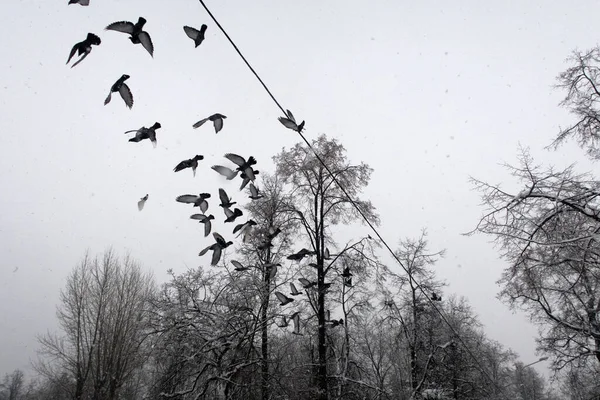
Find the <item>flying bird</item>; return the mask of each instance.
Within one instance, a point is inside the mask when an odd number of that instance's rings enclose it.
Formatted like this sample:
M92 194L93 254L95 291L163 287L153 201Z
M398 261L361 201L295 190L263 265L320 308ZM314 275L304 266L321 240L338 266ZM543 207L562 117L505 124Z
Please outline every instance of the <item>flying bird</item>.
M293 296L296 296L302 294L303 292L298 291L295 285L291 282L290 283L290 288L291 292L289 293Z
M209 120L213 122L215 133L217 133L222 129L223 125L223 120L227 118L227 117L219 113L216 113L195 123L193 126L195 129L201 126L206 122Z
M205 37L205 33L207 29L207 25L203 24L199 30L189 26L184 26L183 28L187 36L193 40L194 40L195 45L195 49L196 48L204 41Z
M107 30L111 30L128 34L130 35L130 41L135 44L141 44L149 53L153 58L154 47L150 36L147 32L143 30L144 24L148 21L144 18L140 16L136 24L128 21L120 21L112 23L105 28Z
M300 332L300 321L299 312L296 312L289 318L293 321L294 329L292 333L296 335L302 335Z
M214 216L212 214L207 216L203 214L194 214L190 216L191 219L198 220L199 222L204 224L204 236L206 237L210 234L211 230L211 220L214 220Z
M197 155L193 157L193 158L181 161L179 164L177 164L173 171L178 172L182 170L187 168L191 168L193 172L193 176L195 176L197 167L198 167L198 161L203 160L205 156L199 155Z
M127 74L123 74L111 87L108 95L103 104L106 105L111 101L112 93L118 92L124 101L127 107L132 108L133 104L133 96L129 87L124 81L131 77Z
M280 263L268 263L263 266L268 270L269 274L269 280L273 280L277 274L278 266L282 266L281 265Z
M295 131L299 133L301 133L304 127L305 121L303 121L298 125L293 115L290 110L286 110L287 112L287 117L279 117L278 120L287 128Z
M234 243L231 241L226 242L224 238L219 234L213 231L213 236L215 240L215 243L207 247L200 252L198 256L202 256L211 249L213 252L211 260L211 264L212 266L216 265L219 261L223 250Z
M134 132L136 133L134 137L128 140L130 142L139 142L145 139L149 139L152 143L155 148L157 144L156 135L156 130L162 127L158 121L149 128L143 127L137 130L126 131L125 134L129 133Z
M145 204L148 199L149 195L147 194L139 200L137 204L138 206L138 210L141 211L144 207Z
M240 191L244 189L252 180L248 177L246 173L242 172L240 175L240 176L242 179L242 183L239 189ZM257 170L253 170L254 177L255 176L259 174L259 171Z
M243 242L246 242L246 239L252 230L252 227L258 225L255 221L250 219L246 222L241 224L236 225L236 226L233 231L233 235L234 234L239 231L238 235L235 237L239 237L241 234L243 238Z
M79 60L72 65L71 68L75 67L77 65L85 59L90 53L92 49L92 45L96 45L96 46L101 44L101 39L96 35L92 33L88 33L86 39L82 41L77 43L73 46L71 50L66 64L68 64L76 52L80 56Z
M305 278L299 278L298 280L302 285L304 289L308 289L316 285L317 283L318 282L310 281Z
M289 297L278 291L276 291L275 294L278 299L280 302L280 306L284 306L294 301L294 299Z
M251 165L255 165L257 161L253 156L249 156L248 160L236 154L228 153L224 156L238 166L236 170L243 173L248 178L252 181L256 180L255 179L254 171Z
M200 193L199 195L195 195L187 194L178 196L175 201L188 204L193 204L194 207L199 207L203 214L207 212L208 206L208 202L205 200L212 196L208 193Z
M82 6L88 6L89 4L89 0L69 0L69 5L74 4L80 4Z
M225 223L232 222L233 222L239 217L243 215L243 213L239 208L235 208L232 212L229 208L223 208L224 212L226 216Z
M268 248L273 246L272 242L275 237L281 232L281 230L278 226L278 228L274 230L271 227L269 230L265 235L266 236L266 240L258 246L259 251L260 250L264 250Z
M238 172L237 170L235 171L227 167L219 165L213 165L211 168L220 174L226 177L228 181L229 180L232 180L237 176Z
M342 319L338 319L340 320L333 320L329 321L331 327L334 328L341 325L342 327L344 323L344 320Z
M431 300L434 301L442 301L442 297L437 295L437 293L433 292L432 293Z
M303 259L306 256L313 255L316 253L313 251L309 250L305 248L304 248L299 251L298 252L288 256L287 259L295 261L299 261Z
M257 200L264 197L262 196L264 195L259 194L259 190L252 182L249 187L250 194L249 198L253 200Z
M235 204L236 204L236 202L232 202L232 198L230 198L227 194L224 189L220 188L219 190L219 194L220 202L219 206L225 208L229 208Z
M354 275L351 272L349 267L345 267L341 275L341 276L345 278L349 278L350 277Z
M250 269L250 266L245 266L239 262L235 260L233 260L230 262L234 265L235 269L234 267L235 270L240 272L245 271Z

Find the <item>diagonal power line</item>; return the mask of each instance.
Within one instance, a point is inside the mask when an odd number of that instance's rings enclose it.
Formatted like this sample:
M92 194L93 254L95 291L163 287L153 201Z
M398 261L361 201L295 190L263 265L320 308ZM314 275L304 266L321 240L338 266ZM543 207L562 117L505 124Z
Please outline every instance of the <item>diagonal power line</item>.
M363 219L397 262L425 297L430 304L448 326L453 333L459 340L478 368L495 387L506 397L504 389L497 384L482 365L476 356L469 348L466 343L450 323L445 315L429 297L419 282L412 276L404 265L375 227L352 198L303 134L301 131L296 131L330 175L334 181ZM212 13L206 5L204 0L199 0L200 3L234 48L238 54L263 87L286 118L288 117L287 113L258 74L247 60L238 47Z

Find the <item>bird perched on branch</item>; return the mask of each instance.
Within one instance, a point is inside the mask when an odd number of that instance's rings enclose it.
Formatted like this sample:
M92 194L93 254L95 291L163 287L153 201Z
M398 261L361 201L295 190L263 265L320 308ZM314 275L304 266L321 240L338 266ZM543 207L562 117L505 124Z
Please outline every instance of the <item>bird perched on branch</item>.
M138 21L135 24L129 21L120 21L112 23L104 29L109 30L125 33L130 35L130 41L134 44L141 44L149 53L153 58L154 47L150 36L143 28L147 21L144 17L139 17Z
M199 155L197 155L193 157L193 158L181 161L174 169L174 172L178 172L182 170L187 168L191 168L193 172L193 176L195 176L197 167L198 167L198 161L203 160L205 156Z
M86 39L82 41L77 43L73 46L71 50L66 64L68 64L72 58L77 52L80 57L78 61L74 63L71 67L72 68L80 63L89 55L92 50L92 44L97 46L101 44L101 39L96 35L92 33L88 33Z
M211 230L211 220L214 220L214 216L212 214L207 216L203 214L194 214L190 216L190 219L198 220L199 222L204 224L204 236L206 237L210 234Z
M213 231L213 236L215 240L215 243L207 247L200 252L198 256L202 256L211 249L213 252L211 260L211 265L215 265L219 262L223 250L234 243L231 241L226 242L224 238L219 234Z
M211 197L210 193L200 193L199 195L195 195L187 194L178 196L175 201L188 204L193 204L194 207L199 207L203 214L208 210L208 202L205 200Z
M129 87L125 82L125 81L131 77L127 74L123 74L111 87L108 95L104 102L104 106L111 102L112 93L118 92L125 103L127 107L132 108L133 104L133 96Z
M149 128L143 127L137 130L126 131L125 134L129 133L134 132L136 133L134 137L128 140L131 142L139 142L145 139L149 139L152 143L152 144L155 149L157 145L156 132L157 129L161 128L161 125L158 121Z
M205 37L205 33L207 29L207 25L203 24L199 30L189 26L184 26L183 28L187 36L194 41L195 45L195 49L196 48L204 41Z
M209 120L213 122L215 133L218 133L223 127L223 120L227 118L227 117L219 113L216 113L195 123L193 126L194 129L198 128L204 124L205 122L209 121Z

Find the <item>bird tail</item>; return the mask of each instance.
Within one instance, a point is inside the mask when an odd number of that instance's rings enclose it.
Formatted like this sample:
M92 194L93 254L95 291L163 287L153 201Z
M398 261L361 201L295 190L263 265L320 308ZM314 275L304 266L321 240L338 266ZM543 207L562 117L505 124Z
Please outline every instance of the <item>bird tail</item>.
M110 91L104 102L104 105L108 105L106 104L110 103L112 95L112 91L111 93Z

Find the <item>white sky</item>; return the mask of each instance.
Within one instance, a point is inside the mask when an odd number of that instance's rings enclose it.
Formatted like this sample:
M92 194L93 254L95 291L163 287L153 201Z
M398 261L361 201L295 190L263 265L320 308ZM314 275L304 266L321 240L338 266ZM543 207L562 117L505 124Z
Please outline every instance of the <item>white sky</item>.
M237 184L226 184L208 167L222 163L225 151L256 157L260 171L273 171L271 156L299 141L299 137L278 123L278 110L196 0L91 0L90 7L70 6L64 1L0 1L0 106L0 210L0 375L18 368L27 369L37 347L35 336L55 327L55 307L66 277L88 248L95 254L111 245L121 252L128 250L163 282L169 267L178 272L207 262L196 255L206 244L199 225L188 219L191 209L173 200L178 195L226 188L235 198ZM542 149L571 118L557 105L563 94L552 88L572 49L596 46L598 6L596 2L485 2L310 0L209 1L209 6L284 106L305 120L309 139L323 132L342 141L351 160L368 162L375 170L367 193L382 216L381 232L394 249L400 237L417 236L423 226L429 230L431 250L447 248L447 257L438 264L437 273L450 284L446 291L466 296L484 323L487 334L518 352L525 364L539 358L534 354L536 330L522 314L512 314L495 296L499 289L495 283L505 266L485 237L460 236L473 228L482 212L479 198L467 182L469 174L492 182L510 182L501 162L515 163L518 143L531 147L537 161L562 165L578 162L582 168L590 168L581 151L571 144L551 153ZM102 30L109 23L120 20L135 20L144 15L156 49L154 59L139 45L132 45L125 34ZM89 31L103 39L84 62L72 69L64 63L73 44L84 39ZM111 85L125 72L136 103L130 111L117 95L107 107L102 105ZM161 121L156 150L148 142L128 143L124 131L150 125ZM217 111L228 116L218 136L209 124L194 131L192 123ZM200 26L209 24L206 41L197 50L182 30L183 25ZM190 171L171 172L176 163L197 154L205 156L194 180ZM151 194L143 212L138 212L136 202L147 193Z

